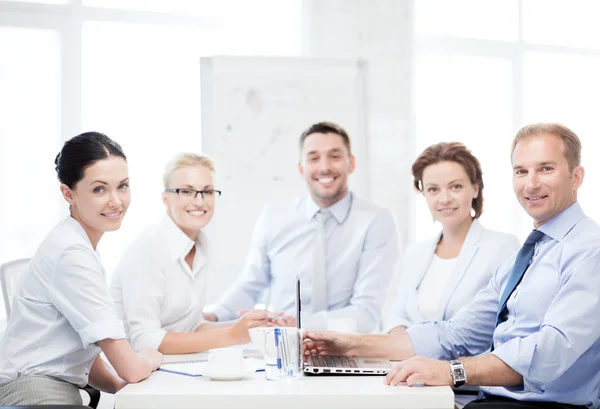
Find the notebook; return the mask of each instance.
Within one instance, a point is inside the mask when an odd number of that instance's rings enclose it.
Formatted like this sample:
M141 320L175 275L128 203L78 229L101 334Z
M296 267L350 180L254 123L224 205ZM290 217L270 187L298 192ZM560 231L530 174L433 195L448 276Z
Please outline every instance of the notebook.
M171 354L163 356L163 361L162 365L166 365L183 364L193 363L206 362L208 358L208 351L196 353L188 354ZM259 350L254 349L251 343L247 343L249 344L244 344L232 346L231 348L242 348L244 351L244 358L251 358L262 359L262 354Z
M187 354L179 354L163 355L163 362L161 366L169 365L167 366L182 364L192 364L196 363L207 362L208 354L207 352L199 352L201 353Z
M205 359L197 359L195 360L173 361L162 364L159 370L165 372L194 377L202 377L208 361ZM259 372L264 371L264 361L251 358L246 358L244 364L248 371Z

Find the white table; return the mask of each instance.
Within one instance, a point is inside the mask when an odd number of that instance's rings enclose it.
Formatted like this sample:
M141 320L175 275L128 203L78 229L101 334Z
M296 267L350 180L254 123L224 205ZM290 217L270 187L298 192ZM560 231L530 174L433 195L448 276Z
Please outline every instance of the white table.
M454 395L450 387L412 387L402 386L392 387L383 385L383 377L378 376L314 377L305 377L291 381L266 381L262 372L257 373L251 378L238 381L224 382L212 381L207 378L193 378L159 371L153 374L147 379L137 384L130 384L115 395L115 409L149 409L184 408L231 409L235 408L286 409L334 408L351 409L421 408L450 409L454 407Z

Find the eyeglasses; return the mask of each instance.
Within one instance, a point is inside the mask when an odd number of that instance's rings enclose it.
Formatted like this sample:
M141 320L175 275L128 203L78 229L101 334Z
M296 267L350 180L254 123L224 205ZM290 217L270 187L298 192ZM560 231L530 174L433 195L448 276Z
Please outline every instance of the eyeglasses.
M199 193L203 200L212 199L221 196L222 191L213 189L207 190L198 190L187 188L173 188L171 189L165 189L165 192L169 192L176 193L181 197L191 199L195 199Z

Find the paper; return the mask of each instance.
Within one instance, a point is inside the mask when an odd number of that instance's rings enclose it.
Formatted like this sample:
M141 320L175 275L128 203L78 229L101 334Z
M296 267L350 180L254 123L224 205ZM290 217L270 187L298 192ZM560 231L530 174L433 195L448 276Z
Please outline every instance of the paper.
M166 372L180 375L196 377L201 377L207 365L207 361L205 360L196 362L180 363L171 362L161 365L160 370ZM263 360L249 358L244 360L244 367L250 372L256 372L264 370L265 365ZM188 354L191 355L198 355L196 354Z
M167 364L170 365L174 364L197 363L202 361L206 362L208 358L208 351L190 354L176 354L164 355L163 360L163 365ZM244 357L249 358L262 359L263 357L261 352L252 347L252 343L245 344L232 346L232 348L242 348L244 351Z

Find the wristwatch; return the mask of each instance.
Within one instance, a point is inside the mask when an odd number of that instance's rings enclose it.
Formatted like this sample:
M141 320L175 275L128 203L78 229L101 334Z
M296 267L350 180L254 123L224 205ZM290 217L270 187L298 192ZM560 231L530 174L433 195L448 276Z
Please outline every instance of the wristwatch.
M455 387L458 387L466 383L467 377L465 370L464 365L461 361L457 360L450 360L450 371L453 381Z

